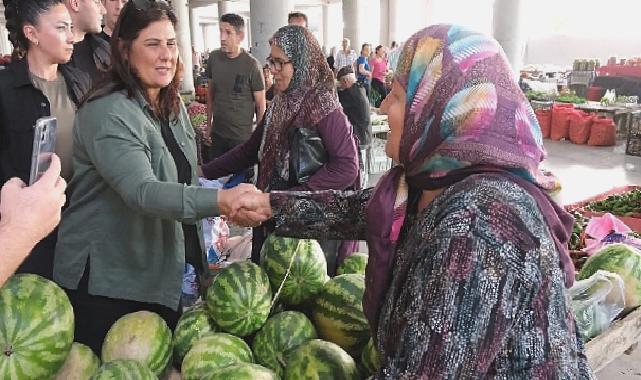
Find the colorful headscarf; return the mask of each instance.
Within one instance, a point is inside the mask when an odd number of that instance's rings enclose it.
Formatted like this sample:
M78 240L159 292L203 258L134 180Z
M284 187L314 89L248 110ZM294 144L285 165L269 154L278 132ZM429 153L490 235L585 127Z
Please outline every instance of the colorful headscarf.
M336 91L334 76L315 37L305 28L298 26L286 26L279 29L270 40L271 45L280 47L292 62L294 70L293 77L286 91L276 94L272 104L265 115L265 131L261 148L260 168L258 186L262 190L283 190L288 178L288 166L289 142L287 136L287 129L295 123L298 127L313 128L330 113L340 107Z
M372 327L376 328L379 309L391 279L396 244L406 216L408 188L426 190L443 188L459 181L472 174L496 173L514 180L535 198L551 231L561 258L561 265L566 274L566 285L571 285L574 277L574 268L567 249L573 219L541 190L540 184L548 182L538 168L546 154L542 142L542 135L533 111L517 83L501 47L493 38L450 25L436 25L422 30L411 37L404 45L394 79L406 90L406 112L399 153L400 165L391 170L380 180L368 205L368 220L370 260L366 272L366 288L363 307Z

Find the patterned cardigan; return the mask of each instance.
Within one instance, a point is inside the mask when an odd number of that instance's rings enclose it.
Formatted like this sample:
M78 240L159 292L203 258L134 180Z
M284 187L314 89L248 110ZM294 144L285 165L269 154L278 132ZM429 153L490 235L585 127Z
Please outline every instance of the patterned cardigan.
M536 202L531 195L510 180L476 175L448 187L425 209L408 215L397 249L392 281L380 313L376 342L383 358L383 366L374 379L594 379L585 356L583 344L577 332L556 248ZM280 235L303 238L364 239L366 235L365 208L371 193L369 189L355 192L273 192L270 197L274 214L274 231Z

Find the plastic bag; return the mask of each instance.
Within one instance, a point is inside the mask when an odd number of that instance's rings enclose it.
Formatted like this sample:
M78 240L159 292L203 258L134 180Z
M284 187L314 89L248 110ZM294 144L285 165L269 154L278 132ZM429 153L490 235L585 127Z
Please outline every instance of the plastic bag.
M570 117L569 137L570 141L575 144L581 145L586 144L589 138L590 134L591 127L593 120L592 116L586 114L582 112L577 112Z
M624 283L621 277L617 274L602 270L599 270L587 279L576 282L573 287L569 290L572 300L572 307L578 329L585 342L600 334L608 328L612 322L625 308L625 294Z
M614 121L610 119L605 119L595 118L591 127L590 132L590 136L587 144L591 146L612 146L616 144L616 127Z
M585 233L587 237L585 240L586 246L584 250L590 255L596 253L607 244L621 243L626 244L641 250L641 240L630 235L631 229L624 223L611 213L607 213L600 217L593 217L588 223L586 227Z

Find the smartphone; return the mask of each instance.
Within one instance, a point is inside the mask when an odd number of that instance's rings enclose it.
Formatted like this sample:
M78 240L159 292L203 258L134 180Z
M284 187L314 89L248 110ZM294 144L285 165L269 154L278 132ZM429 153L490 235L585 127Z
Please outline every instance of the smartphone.
M35 183L50 166L52 155L55 151L56 141L57 119L54 117L45 117L37 120L34 129L34 134L32 155L30 175L29 185Z

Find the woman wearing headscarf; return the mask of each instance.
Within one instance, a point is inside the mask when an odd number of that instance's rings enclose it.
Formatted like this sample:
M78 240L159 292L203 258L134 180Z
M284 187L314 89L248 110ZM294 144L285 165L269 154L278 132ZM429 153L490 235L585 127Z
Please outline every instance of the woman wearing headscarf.
M366 238L370 252L363 305L383 364L374 379L588 379L592 378L566 293L575 275L566 244L572 227L572 217L555 204L539 186L543 179L538 166L545 156L540 129L526 98L521 93L499 44L491 38L450 25L437 25L418 32L404 45L391 92L381 106L388 115L391 132L385 150L399 165L388 172L374 189L352 192L275 193L243 197L235 208L272 213L276 234L312 238L319 235L345 239Z
M275 95L263 121L255 130L249 140L221 157L210 162L203 167L203 172L207 178L216 178L242 170L255 164L259 164L257 187L262 191L283 190L342 190L358 187L358 155L352 127L342 110L336 91L334 77L314 36L305 28L297 26L287 26L279 29L270 41L271 51L268 61L274 77ZM328 156L326 163L303 184L292 184L288 166L290 151L288 134L291 129L300 127L317 130ZM322 245L328 259L328 269L331 275L339 261L346 255L356 250L355 243L344 243L337 252L337 242L323 241ZM252 260L259 261L261 247L268 230L261 226L254 229Z

